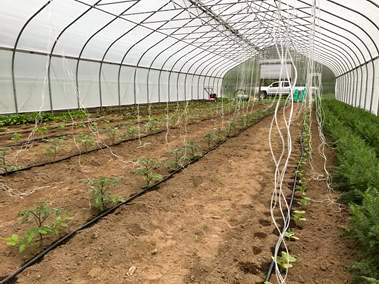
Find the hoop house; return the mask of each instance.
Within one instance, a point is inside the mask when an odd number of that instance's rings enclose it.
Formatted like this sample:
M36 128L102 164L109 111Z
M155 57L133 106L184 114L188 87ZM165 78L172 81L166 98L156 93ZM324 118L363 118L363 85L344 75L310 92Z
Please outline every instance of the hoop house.
M227 71L257 54L262 50L277 44L285 45L330 68L336 76L336 99L378 114L379 102L379 2L375 0L290 0L243 1L213 0L126 0L122 1L100 0L4 0L1 5L0 14L2 21L0 28L0 77L1 93L0 113L11 113L125 105L132 104L203 99L207 97L206 89L212 88L219 96L222 92L222 79Z

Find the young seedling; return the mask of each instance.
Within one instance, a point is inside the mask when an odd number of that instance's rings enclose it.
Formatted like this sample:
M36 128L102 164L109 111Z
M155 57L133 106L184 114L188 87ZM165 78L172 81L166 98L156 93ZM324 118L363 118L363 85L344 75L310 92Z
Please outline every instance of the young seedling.
M63 139L61 138L57 138L49 141L49 146L46 150L46 155L53 160L55 160L58 152L60 150L62 143Z
M311 201L312 200L308 197L307 197L305 193L302 193L300 203L303 208L307 207Z
M80 133L79 136L79 143L84 146L86 153L90 147L95 145L95 141L94 136L86 133Z
M234 120L230 120L232 121L229 121L227 128L227 136L233 135L231 134L234 132L236 128L236 122Z
M129 127L128 126L127 132L128 136L133 137L137 134L138 131L136 127L131 127L133 126Z
M12 134L11 139L12 141L16 143L20 141L22 139L22 135L20 133L16 132Z
M157 129L158 127L159 121L156 119L152 118L151 117L147 123L146 123L144 127L146 131L147 132L151 132Z
M37 240L42 247L44 238L48 237L52 235L56 235L60 232L67 226L67 222L68 218L62 214L62 210L58 208L53 208L49 207L46 203L41 203L34 208L26 210L19 212L18 216L22 218L22 223L30 224L32 227L27 230L24 234L20 235L16 234L12 234L10 237L6 238L6 243L8 246L17 247L20 253L32 246Z
M114 196L109 193L110 188L117 186L120 182L120 179L115 177L111 178L101 177L97 179L92 179L84 180L83 182L89 185L91 190L90 191L90 207L99 213L107 209L116 204L122 202L122 200L120 197Z
M170 152L171 160L170 158L167 162L167 167L169 171L174 171L184 166L186 162L185 160L184 153L184 149L182 148L176 148Z
M119 130L117 127L111 127L113 128L108 128L107 131L107 135L111 141L113 145L115 143L118 136Z
M189 160L192 160L196 158L201 156L200 149L200 147L196 142L192 141L188 141L184 146L184 154L187 156Z
M41 137L47 135L48 131L49 130L45 127L39 127L35 129L37 130L36 131L37 135Z
M302 182L303 183L298 183L298 187L297 185L296 191L298 191L302 193L305 193L307 191L306 184Z
M295 236L295 232L289 229L289 230L286 231L284 236L289 240L296 241L294 240L299 240L299 238Z
M207 144L208 149L209 149L214 146L217 142L217 137L216 133L212 131L212 132L207 133L204 137L205 140Z
M286 270L293 267L293 263L297 262L296 261L296 258L292 256L284 251L282 251L280 257L276 257L276 260L273 256L273 259L278 265L281 269Z
M306 221L305 214L306 212L302 210L294 210L293 213L293 219L296 225L298 226L302 226L304 221Z
M160 165L158 161L151 159L142 158L137 161L138 167L132 171L135 174L141 176L145 179L145 185L148 186L154 181L158 181L162 179L161 175L155 172L155 170L159 168Z

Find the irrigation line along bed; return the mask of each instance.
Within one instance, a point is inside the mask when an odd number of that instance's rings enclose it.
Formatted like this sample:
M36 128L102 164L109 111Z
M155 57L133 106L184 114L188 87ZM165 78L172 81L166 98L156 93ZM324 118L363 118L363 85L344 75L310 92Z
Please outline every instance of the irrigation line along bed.
M194 158L188 163L182 167L175 170L169 174L165 176L162 180L150 186L144 186L138 191L131 195L124 201L113 207L106 210L98 215L97 215L82 225L78 228L71 232L66 234L53 242L47 247L27 261L19 268L14 272L1 280L0 284L9 284L16 280L15 277L27 268L42 260L44 256L48 254L51 251L70 240L73 237L79 232L95 224L100 220L106 216L112 213L117 209L124 205L128 204L137 198L153 190L158 188L159 185L167 181L182 171L190 165L200 160L226 142L229 138L233 138L239 136L243 132L249 128L254 126L266 118L272 115L272 110L270 113L261 117L256 119L252 124L240 129L238 133L228 136L222 141L218 143L214 146L205 151L202 155Z
M18 172L29 170L35 167L41 167L47 165L52 164L71 159L72 158L79 156L83 154L86 154L109 148L110 147L116 146L126 142L130 142L151 136L157 135L166 131L166 129L162 129L157 131L139 136L136 137L123 139L117 142L109 144L101 143L98 144L104 144L92 149L85 151L80 151L77 153L66 156L59 159L49 161L40 163L32 164L31 165L0 173L0 176L5 176L17 173ZM217 117L212 117L210 118L205 118L198 121L189 123L188 125L191 125L209 120L215 119ZM169 129L178 129L179 127L178 126L174 126ZM233 112L226 114L228 115L233 113L235 111L231 111Z
M28 145L34 142L45 142L44 140L69 136L76 134L71 129L66 131L66 133L62 130L63 133L59 134L54 134L41 137L38 137L27 140L21 141L16 143L2 144L1 147L12 147ZM110 119L108 123L119 122L113 126L111 127L132 126L149 122L149 119L143 119L139 121L134 121L126 119L126 123L122 123L119 121L124 121L124 118L117 119ZM94 119L85 121L72 123L65 127L78 125L80 124L87 125L91 123L99 121L101 119ZM191 122L189 125L200 122L216 118L219 116L209 117L203 118L198 121ZM234 110L224 114L226 116L234 113ZM49 130L53 130L59 129L59 125L53 128L49 128ZM25 133L33 131L29 129L23 132ZM103 130L108 127L102 127L98 130ZM173 129L177 128L174 125L172 128ZM6 135L10 134L8 133ZM0 135L1 137L1 132Z
M286 213L285 216L292 216L287 213L291 214L292 208L297 186L299 181L299 179L298 174L301 166L300 162L302 159L304 155L304 127L303 125L302 129L300 141L300 149L301 153L297 164L295 170L294 180L293 183L292 190L290 198L290 203ZM264 283L271 283L270 280L272 275L274 271L275 262L274 259L272 259L265 278ZM291 218L289 221L288 217L283 224L281 231L283 230L284 224L288 223L288 225L291 225L287 222L291 222ZM281 246L281 250L283 249Z
M87 124L95 122L96 123L100 121L101 122L106 120L110 123L122 121L126 121L130 120L130 123L124 123L126 124L131 124L133 119L129 117L121 117L106 119L106 116L111 115L118 114L115 112L111 112L102 117L98 117L90 118L90 120L82 121L77 121L66 123L53 122L59 125L47 125L48 131L60 130L62 123L64 123L65 128L67 128L82 124ZM54 135L34 138L27 141L22 141L15 143L11 144L7 144L1 145L5 147L18 146L25 144L29 144L30 142L37 141L44 139L63 136L71 134L64 134L60 135ZM21 129L4 132L0 132L0 137L8 135L11 135L15 133L27 133L31 132L34 127L29 128L25 129ZM160 107L155 107L149 115L153 115L160 114L163 109L164 112L168 108ZM174 108L178 106L172 104L170 112L173 113L178 111ZM205 110L207 106L200 106L195 110ZM142 123L148 121L148 119L144 119L139 121ZM147 111L146 113L140 113L140 116L148 115ZM13 127L18 126L23 126L23 123L18 125L12 125ZM217 105L216 108L210 108L213 109L217 109ZM119 126L118 124L114 126ZM121 125L125 124L120 124Z

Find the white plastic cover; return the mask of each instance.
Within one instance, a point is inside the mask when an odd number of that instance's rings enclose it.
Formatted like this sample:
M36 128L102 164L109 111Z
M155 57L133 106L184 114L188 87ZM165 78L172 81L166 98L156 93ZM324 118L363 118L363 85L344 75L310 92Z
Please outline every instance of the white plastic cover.
M379 0L245 0L5 0L1 0L0 5L0 88L1 92L0 113L4 113L106 106L207 98L206 88L211 88L220 96L222 78L228 70L270 46L282 44L298 51L329 67L337 75L336 98L376 113L379 107Z

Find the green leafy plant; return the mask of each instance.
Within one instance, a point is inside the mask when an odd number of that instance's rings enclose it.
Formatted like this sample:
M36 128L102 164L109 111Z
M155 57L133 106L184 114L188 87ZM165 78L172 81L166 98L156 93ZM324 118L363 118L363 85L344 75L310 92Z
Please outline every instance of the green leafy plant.
M155 171L159 168L160 164L157 160L151 159L142 158L137 161L137 165L138 165L132 172L136 175L142 176L144 178L146 186L149 186L152 182L162 180L162 176Z
M281 269L285 270L293 267L293 263L297 262L296 261L296 258L293 256L292 256L284 251L282 251L281 254L281 256L274 258L273 256L273 259L278 265Z
M91 134L84 133L80 133L78 138L79 142L83 147L84 145L85 151L88 151L89 148L95 145L95 139L93 135Z
M39 203L35 208L26 210L19 212L18 216L22 218L22 223L26 224L30 224L32 227L27 230L24 234L20 235L16 234L12 234L10 237L6 238L6 243L8 246L17 247L21 253L34 244L37 240L42 247L44 239L50 236L59 234L67 225L68 218L63 214L61 209L57 208L53 208L49 207L46 203Z
M159 125L159 120L158 120L154 118L150 118L148 122L144 125L144 127L147 132L151 132L157 129L158 129Z
M306 221L305 214L306 212L302 210L294 210L292 216L293 214L293 219L296 225L298 226L302 226L305 221Z
M184 149L181 147L170 151L170 157L167 161L166 163L169 171L173 171L178 169L184 167L187 162L188 164L188 160L184 155Z
M46 147L46 155L53 160L55 160L57 156L57 154L61 147L62 146L63 138L57 138L49 140L49 145L47 149Z
M366 283L371 284L379 284L379 280L369 277L361 276L361 279L366 281Z
M296 191L303 193L305 193L307 191L307 187L305 183L303 182L298 182L296 189ZM300 180L300 175L302 176L304 175L303 170L301 170L301 175L299 170L298 172L298 176Z
M216 143L217 139L217 136L215 132L214 131L207 133L204 137L205 142L206 140L207 146L209 148L213 147Z
M184 154L189 157L190 160L192 160L201 156L201 150L200 145L193 141L188 141L184 146Z
M201 156L201 150L200 145L193 141L189 141L183 146L175 149L170 152L170 159L167 160L166 165L169 171L173 171L183 167L185 166L193 160Z
M110 178L106 177L99 177L101 178L84 180L83 182L89 185L91 190L90 191L90 204L91 208L98 212L102 212L110 207L123 201L122 198L115 196L111 195L109 191L113 187L117 186L120 182L120 178L114 177Z
M371 188L363 194L362 204L354 204L350 205L350 210L351 214L350 221L350 226L348 230L349 235L359 242L364 259L361 260L355 263L353 267L357 274L363 276L379 278L379 257L378 253L379 249L379 190Z
M311 201L311 200L308 196L307 197L305 193L302 193L300 200L300 203L303 208L307 207Z
M132 127L128 127L127 129L127 132L128 136L132 137L136 136L136 135L138 131L136 127L130 126Z
M47 135L48 131L49 130L45 127L37 127L35 131L36 131L37 135L41 137Z
M204 139L207 144L208 148L210 148L224 141L226 137L226 136L225 132L221 129L217 129L217 130L207 133L204 137Z
M20 141L22 139L22 135L19 133L18 132L14 132L11 136L11 140L16 143Z
M227 129L227 136L230 136L234 134L237 127L237 124L235 120L233 118L232 120L228 122Z
M294 231L290 229L286 231L284 236L289 240L296 241L294 240L299 240L298 236L297 238Z
M109 139L111 140L112 144L114 144L115 143L119 133L119 129L116 127L109 127L111 128L107 128L106 132Z

